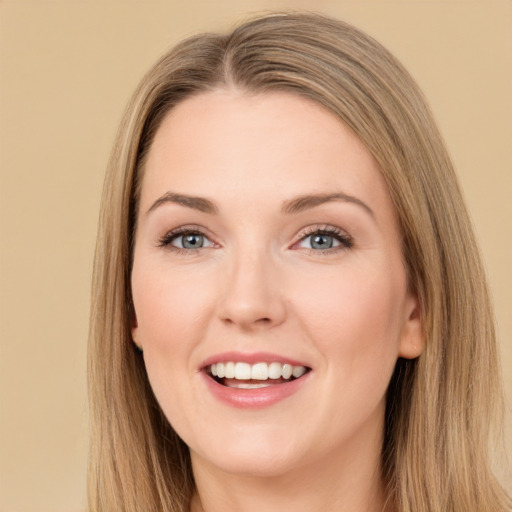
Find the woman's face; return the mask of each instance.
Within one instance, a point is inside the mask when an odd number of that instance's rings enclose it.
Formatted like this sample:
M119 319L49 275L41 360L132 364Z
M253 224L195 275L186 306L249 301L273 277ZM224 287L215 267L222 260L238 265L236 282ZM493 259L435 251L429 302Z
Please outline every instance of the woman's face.
M247 475L276 475L304 465L344 459L367 449L381 450L386 389L398 357L414 358L423 350L417 299L408 290L396 215L384 181L374 159L356 136L336 117L313 102L288 93L247 94L234 90L217 90L186 99L166 116L150 149L143 178L131 280L135 310L132 332L134 341L142 347L149 380L158 401L170 423L191 449L193 463Z

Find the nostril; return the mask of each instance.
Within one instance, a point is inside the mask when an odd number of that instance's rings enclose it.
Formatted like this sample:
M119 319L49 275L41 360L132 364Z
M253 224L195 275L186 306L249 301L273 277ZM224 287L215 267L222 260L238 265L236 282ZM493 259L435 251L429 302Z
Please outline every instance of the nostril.
M268 317L263 317L261 318L255 318L257 319L251 321L247 321L248 324L259 325L268 325L273 323L272 319ZM229 324L245 323L240 319L237 319L228 317L226 317L222 319L224 323Z

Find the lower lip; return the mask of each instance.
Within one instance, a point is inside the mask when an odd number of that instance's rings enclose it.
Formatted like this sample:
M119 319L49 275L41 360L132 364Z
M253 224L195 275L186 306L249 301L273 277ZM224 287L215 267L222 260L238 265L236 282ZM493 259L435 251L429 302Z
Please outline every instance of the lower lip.
M267 407L287 398L296 393L308 379L311 372L309 372L297 379L284 383L271 385L263 388L247 389L234 388L222 385L212 378L205 372L201 372L204 379L209 390L218 400L236 408L247 409L257 409Z

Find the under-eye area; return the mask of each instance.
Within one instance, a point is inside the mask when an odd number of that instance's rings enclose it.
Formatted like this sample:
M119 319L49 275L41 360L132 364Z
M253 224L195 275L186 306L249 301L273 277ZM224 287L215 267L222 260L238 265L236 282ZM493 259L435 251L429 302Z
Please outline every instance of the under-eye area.
M297 366L286 363L272 362L271 363L263 362L252 364L241 362L227 361L229 362L221 362L206 366L204 370L214 380L223 386L241 389L257 389L282 384L293 381L302 377L312 370L305 366Z

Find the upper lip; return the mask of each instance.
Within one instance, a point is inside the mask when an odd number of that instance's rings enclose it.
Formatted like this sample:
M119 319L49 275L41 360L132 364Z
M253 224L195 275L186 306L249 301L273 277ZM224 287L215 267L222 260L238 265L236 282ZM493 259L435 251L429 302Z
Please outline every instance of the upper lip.
M244 362L250 364L254 364L263 362L267 363L278 362L284 364L289 364L295 366L303 366L309 369L309 366L303 362L297 360L289 357L273 353L265 352L257 352L249 353L237 352L231 351L233 352L225 352L213 355L201 363L200 368L203 369L217 363L233 361L234 362Z

